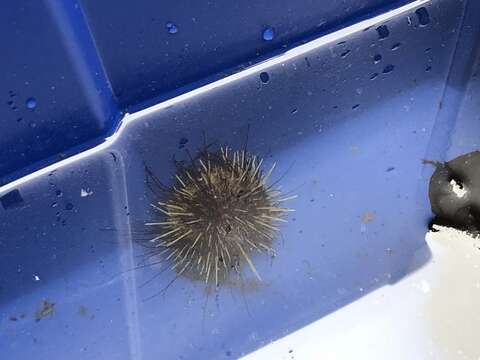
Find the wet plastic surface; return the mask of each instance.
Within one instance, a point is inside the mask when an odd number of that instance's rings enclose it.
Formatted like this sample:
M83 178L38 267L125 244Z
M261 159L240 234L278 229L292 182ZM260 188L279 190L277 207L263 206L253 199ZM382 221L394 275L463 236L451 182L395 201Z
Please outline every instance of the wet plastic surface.
M290 1L284 0L273 3L267 0L239 3L232 1L216 1L202 2L180 1L166 3L150 0L118 6L112 12L112 3L108 1L82 0L87 20L94 34L99 53L104 63L115 94L122 108L138 108L137 103L144 101L151 101L152 97L167 98L187 87L197 87L209 77L211 81L241 70L247 66L271 56L273 51L279 52L317 36L339 26L343 27L364 17L406 2L393 0L323 0L321 4L311 0Z
M9 2L2 4L2 11L0 15L0 29L6 54L0 62L3 70L1 80L2 106L0 106L0 124L2 131L0 142L0 186L55 161L59 161L68 155L98 144L101 138L110 132L120 118L118 111L86 25L76 2L62 2L45 0L21 3Z
M471 31L471 17L462 18L466 5L475 14L476 5L455 0L416 2L363 24L324 36L275 58L194 91L125 117L122 127L106 144L67 160L37 176L2 188L0 236L0 348L10 358L48 358L131 359L208 359L237 358L317 320L381 286L389 286L431 260L424 236L430 215L427 187L432 168L421 164L424 158L439 160L452 153L477 146L474 130L478 103L475 99L477 77L470 77L478 34ZM203 144L203 131L214 144L241 148L249 128L249 150L266 158L266 166L276 161L282 188L299 195L291 205L295 210L277 240L275 259L254 259L264 281L257 284L246 270L244 287L227 287L209 295L204 286L180 277L164 294L158 294L175 276L156 265L130 271L143 260L144 249L134 243L139 225L151 216L149 205L152 198L144 183L145 163L165 183L171 184L174 167L172 160L186 158L185 147L193 152ZM54 313L38 318L44 299L54 304ZM470 31L471 46L461 47L458 36ZM456 115L447 117L444 110Z
M0 143L0 184L5 184L62 159L99 144L116 129L125 109L132 112L228 75L310 39L359 19L392 7L403 1L383 0L350 0L339 4L335 1L325 1L320 5L310 1L277 3L273 8L268 2L250 2L241 6L214 2L203 4L164 3L145 0L119 6L115 1L67 1L43 0L21 4L14 2L4 4L1 16L2 41L8 53L0 62L4 71L1 86L4 104L0 109L0 119L3 131Z

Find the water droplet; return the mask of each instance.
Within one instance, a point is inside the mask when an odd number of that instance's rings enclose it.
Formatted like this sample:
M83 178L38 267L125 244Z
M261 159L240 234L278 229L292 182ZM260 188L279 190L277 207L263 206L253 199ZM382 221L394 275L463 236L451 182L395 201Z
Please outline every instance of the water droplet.
M387 74L393 71L394 69L394 65L390 64L388 64L388 66L387 64L383 70L383 73L386 74Z
M268 73L266 72L261 72L259 76L260 76L260 81L261 79L262 83L268 83L270 78Z
M401 45L401 43L397 43L393 45L392 44L391 50L394 51L398 49Z
M51 205L52 208L54 208L58 206L58 203L57 202L53 202Z
M12 100L8 100L10 101L7 101L7 103L9 106L13 105L13 101Z
M65 210L69 210L67 211L73 210L74 206L72 203L67 203L65 206Z
M28 98L25 103L27 108L32 110L36 108L37 104L37 103L36 99L32 97L33 98Z
M419 24L421 27L426 26L430 23L430 17L428 12L426 8L425 7L421 7L415 11L415 13L417 16L419 23Z
M388 27L386 25L382 25L376 28L380 40L384 39L388 37L390 33Z
M377 73L373 73L370 78L370 80L373 80L378 77L379 74Z
M178 32L178 28L177 27L174 23L169 22L166 24L166 28L167 30L170 34L174 34Z
M428 65L425 69L426 73L427 72L431 71L432 67L433 66Z
M24 119L20 117L21 118L17 118L17 122L20 122Z
M269 26L267 26L264 30L262 36L264 41L270 41L274 39L274 35L275 36L273 27Z
M354 104L356 105L352 106L352 110L357 110L355 109L359 108L360 104Z
M61 197L63 194L64 193L60 190L56 190L56 195L57 197Z
M431 51L431 48L426 48L425 51L425 53L427 53Z
M377 63L381 61L382 57L382 55L378 54L377 54L373 57L374 63Z
M344 58L352 51L348 50L345 50L347 51L344 51L341 55L342 58Z

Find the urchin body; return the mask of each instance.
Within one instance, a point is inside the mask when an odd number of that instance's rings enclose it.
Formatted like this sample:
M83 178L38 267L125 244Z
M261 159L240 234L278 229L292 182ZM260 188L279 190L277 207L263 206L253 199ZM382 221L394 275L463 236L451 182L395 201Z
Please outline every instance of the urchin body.
M228 279L232 272L239 274L242 264L246 263L257 277L261 279L252 261L251 253L255 251L267 253L272 251L272 243L278 230L277 223L284 221L284 215L289 209L281 207L281 203L291 198L281 198L280 192L266 185L275 165L265 174L262 170L262 160L244 151L231 152L228 148L222 148L216 152L204 152L188 167L180 169L176 175L177 184L170 189L166 200L152 205L163 215L161 221L147 223L148 226L154 226L156 235L151 241L159 248L163 247L162 252L177 273L218 285Z

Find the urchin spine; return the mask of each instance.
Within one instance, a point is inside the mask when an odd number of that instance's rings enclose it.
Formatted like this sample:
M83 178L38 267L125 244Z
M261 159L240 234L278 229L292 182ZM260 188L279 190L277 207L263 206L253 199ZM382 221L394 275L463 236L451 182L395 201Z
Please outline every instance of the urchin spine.
M292 199L296 196L282 197L281 192L268 186L267 182L275 168L275 163L265 174L262 170L263 159L244 151L230 151L227 146L215 152L203 151L189 167L179 169L175 177L176 183L167 193L166 200L157 202L151 205L162 215L161 221L152 221L145 224L155 227L155 236L150 240L155 247L162 248L161 253L166 255L166 260L172 262L172 268L177 274L202 279L207 283L213 282L217 286L223 281L227 280L232 271L239 274L241 265L245 262L258 279L261 279L250 255L254 250L263 253L273 251L271 245L279 229L276 223L285 221L285 214L291 210L280 205L284 202Z

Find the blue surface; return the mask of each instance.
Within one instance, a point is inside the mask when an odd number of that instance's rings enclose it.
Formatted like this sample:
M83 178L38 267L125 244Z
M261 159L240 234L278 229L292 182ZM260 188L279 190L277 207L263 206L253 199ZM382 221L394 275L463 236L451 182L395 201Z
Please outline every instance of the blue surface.
M273 51L283 51L295 44L339 26L343 26L361 17L406 1L384 0L324 0L320 2L312 0L280 1L273 3L268 0L242 2L230 1L191 1L187 0L171 2L144 0L118 6L112 12L112 1L81 0L101 57L121 107L127 108L155 97L170 97L180 89L208 77L218 78L226 76L229 72L238 71L246 65L264 59ZM175 25L176 32L172 33L166 26L171 23Z
M3 43L8 53L0 61L4 73L0 87L4 97L4 106L0 108L0 125L3 131L0 141L0 186L54 162L100 143L116 129L124 110L133 111L210 81L223 77L248 65L266 58L274 51L283 51L297 43L347 23L402 2L390 0L350 0L341 4L334 1L322 2L321 6L310 0L290 4L285 1L274 6L265 1L239 5L220 2L165 3L145 0L119 6L113 1L67 1L44 0L40 1L4 3L0 17ZM262 40L262 30L273 29L274 38L269 41Z
M13 187L4 187L0 195L0 349L7 358L63 359L215 359L236 358L317 320L381 286L392 285L430 260L430 252L423 239L430 213L426 188L432 169L421 164L423 159L441 160L476 148L478 141L478 60L478 4L453 0L433 0L416 13L414 9L370 27L338 35L329 43L320 38L296 50L296 55L278 57L202 89L127 117L113 141ZM300 195L291 205L295 209L276 243L276 259L257 257L255 262L264 282L256 283L247 268L244 287L227 287L209 296L203 285L179 278L164 295L155 296L175 275L170 271L161 272L158 265L131 271L145 257L144 249L134 243L142 223L151 216L149 205L152 198L144 183L144 163L165 183L172 183L173 158L180 160L203 144L203 133L217 144L240 148L243 144L249 127L249 149L265 158L265 167L276 161L282 188ZM132 42L141 9L121 9L113 16L131 14L130 23L114 28ZM187 25L166 13L162 23L162 36L181 36ZM123 101L146 94L141 82L124 87ZM114 89L120 84L128 84L127 78L114 78L98 39L99 52ZM44 300L55 303L53 315L37 320L35 315ZM161 91L203 74L192 72L165 84ZM102 34L92 23L88 1L83 1L92 32ZM170 35L164 23L171 21L179 32ZM36 97L38 112L44 100L30 92L24 98ZM275 39L282 31L274 22ZM260 42L264 27L255 32ZM116 22L104 20L105 26Z
M0 184L4 184L43 166L87 147L87 142L98 142L97 138L103 136L110 131L119 118L118 111L87 28L77 4L70 2L46 1L4 2L0 16L0 30L5 51L0 63L3 70L0 84L3 100L0 110L0 126L2 130L0 141Z

